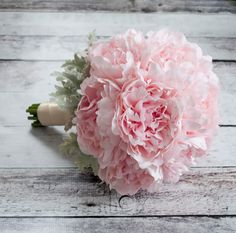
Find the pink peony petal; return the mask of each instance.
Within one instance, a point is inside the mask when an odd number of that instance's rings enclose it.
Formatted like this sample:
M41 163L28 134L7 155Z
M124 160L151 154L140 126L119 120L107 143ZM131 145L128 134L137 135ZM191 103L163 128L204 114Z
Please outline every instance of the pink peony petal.
M182 174L188 170L191 165L195 163L195 159L206 154L218 126L218 102L219 88L218 79L212 70L212 58L204 55L198 45L188 42L183 34L166 30L161 30L157 32L150 32L145 35L132 29L122 34L114 36L110 40L97 42L90 48L88 59L91 64L90 76L82 83L80 92L83 96L78 106L77 113L77 132L79 146L84 153L92 155L98 159L100 178L121 194L134 194L141 189L151 192L157 191L159 186L162 182L177 182Z

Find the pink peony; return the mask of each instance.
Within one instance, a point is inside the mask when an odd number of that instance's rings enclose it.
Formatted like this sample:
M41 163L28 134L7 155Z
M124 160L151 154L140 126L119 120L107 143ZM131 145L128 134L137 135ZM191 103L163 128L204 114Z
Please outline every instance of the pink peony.
M98 159L100 178L122 194L134 194L141 189L155 192L161 182L177 182L180 176L194 163L196 158L205 155L209 148L212 138L216 131L218 123L218 94L219 90L217 77L212 71L212 62L210 56L203 56L201 50L198 46L187 41L183 34L166 30L162 30L158 32L149 32L146 36L134 30L128 30L126 33L112 37L109 41L98 42L90 48L88 59L91 65L90 77L84 80L81 86L81 92L83 96L78 106L77 113L77 132L79 146L84 153L89 154Z

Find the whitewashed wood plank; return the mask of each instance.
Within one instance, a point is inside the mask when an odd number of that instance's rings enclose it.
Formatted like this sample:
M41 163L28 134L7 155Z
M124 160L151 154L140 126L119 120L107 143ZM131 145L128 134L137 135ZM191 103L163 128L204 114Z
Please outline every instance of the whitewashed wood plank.
M1 0L0 5L1 10L18 10L34 11L38 10L43 11L69 11L92 10L127 11L138 12L136 11L151 12L161 11L164 12L175 11L208 12L236 12L235 7L233 1L221 0L200 0L196 2L195 0L155 0L118 0L120 1L112 0L107 1L105 0L79 0L75 1L71 0L46 0L42 1L32 0Z
M59 150L59 145L63 142L63 138L65 135L63 127L59 127L38 129L31 128L30 123L28 127L1 127L0 137L1 141L0 150L0 168L30 167L75 167L74 162L76 158L74 160L62 154Z
M62 71L61 66L64 62L64 60L62 61L53 62L45 61L4 61L0 61L0 79L5 81L0 83L0 93L4 92L13 93L17 93L17 92L26 94L29 93L35 93L35 95L41 98L37 101L43 100L42 98L48 99L50 92L54 91L54 86L57 82L56 81L56 77L51 74L56 71ZM42 93L43 97L40 97Z
M61 142L61 134L51 129L37 129L32 131L25 110L31 103L44 101L48 99L48 93L53 91L55 82L54 77L48 77L52 70L56 70L60 66L61 62L2 62L0 65L0 76L5 80L0 87L0 106L1 110L0 117L0 124L3 126L0 132L2 143L0 147L1 154L0 159L0 167L62 167L73 166L72 162L60 155L57 149L57 145ZM235 79L236 67L235 63L215 63L215 69L221 80L222 85L221 122L224 124L235 124L235 110L236 110L234 98L235 94ZM218 137L212 149L210 156L200 162L199 166L227 166L236 165L236 157L234 154L236 150L235 138L236 136L236 128L220 128ZM13 148L11 146L12 142L16 142ZM56 136L49 135L54 132ZM22 127L11 127L13 126L24 126Z
M0 59L11 59L34 60L64 60L69 58L76 52L84 50L87 46L87 36L59 36L61 37L53 36L18 36L12 35L10 36L0 36ZM189 41L199 44L205 54L207 54L218 60L236 60L236 38L232 38L220 37L217 38L213 37L194 37L188 36Z
M81 35L85 36L95 29L98 36L109 36L123 31L129 28L134 28L145 31L152 30L156 30L166 26L184 32L187 36L210 37L235 37L236 29L235 25L236 15L232 14L201 14L203 15L184 13L168 13L164 14L160 13L152 13L148 14L142 13L127 13L95 12L69 13L53 13L31 12L1 12L0 17L0 35L55 35L60 36L77 35Z
M220 116L220 123L223 124L235 125L236 123L236 104L235 100L236 92L236 78L235 80L236 74L236 63L216 63L215 66L215 71L219 78L220 82L221 91L220 96L220 102L219 106Z
M48 94L54 91L55 77L49 75L56 70L60 70L60 65L64 62L14 62L10 62L0 62L0 78L5 80L4 82L0 82L0 108L2 111L0 114L0 124L5 126L24 125L28 124L25 118L26 116L24 110L32 103L46 101L50 98ZM236 92L236 81L235 77L236 73L236 63L232 62L218 62L214 64L214 69L220 79L222 89L220 105L220 116L221 114L220 124L236 124L236 102L234 101ZM4 104L7 99L8 105Z
M63 127L39 128L33 128L32 130L29 122L27 127L0 127L0 168L19 168L30 167L28 168L37 167L71 167L75 166L73 162L76 162L76 156L73 158L69 158L63 155L59 152L58 147L65 135L63 131ZM218 129L218 134L215 139L208 156L199 160L196 166L205 167L232 166L236 166L236 127L222 127Z
M40 218L0 218L1 233L66 233L111 233L109 232L121 233L125 232L132 233L156 232L161 233L200 233L198 232L205 233L230 233L236 231L236 217L217 217L219 218L203 217L200 218L196 217L147 217L125 218L120 217L114 218L110 217L111 218Z
M124 196L120 197L115 191L110 192L107 187L99 182L98 178L85 174L79 173L77 169L0 169L0 195L1 199L0 212L0 216L4 217L9 216L113 216L140 216L147 215L151 216L174 215L236 215L236 168L193 168L189 174L184 176L178 184L172 185L170 184L161 186L159 192L155 194L149 194L142 192L134 196Z

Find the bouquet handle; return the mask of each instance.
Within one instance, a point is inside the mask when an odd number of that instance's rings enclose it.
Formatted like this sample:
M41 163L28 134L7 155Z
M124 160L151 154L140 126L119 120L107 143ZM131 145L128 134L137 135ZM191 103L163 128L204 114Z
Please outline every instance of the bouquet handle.
M65 126L71 119L71 114L68 112L60 108L57 103L51 102L43 102L45 103L41 103L33 104L27 108L26 113L27 111L30 115L27 120L33 120L32 125L34 127L53 126Z

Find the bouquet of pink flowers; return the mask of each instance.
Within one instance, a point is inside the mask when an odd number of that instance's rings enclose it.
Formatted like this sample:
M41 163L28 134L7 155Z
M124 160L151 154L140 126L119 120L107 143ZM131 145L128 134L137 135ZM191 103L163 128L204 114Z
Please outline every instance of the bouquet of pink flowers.
M208 56L203 56L202 51L199 46L188 41L183 34L166 30L144 33L133 30L129 30L123 34L116 35L107 40L95 41L91 35L88 49L81 55L75 55L74 59L68 61L63 65L64 71L56 74L58 79L61 83L53 94L55 103L34 104L26 110L33 115L29 119L35 120L32 126L65 125L67 130L74 125L76 126L76 134L72 133L61 147L64 151L78 153L81 167L91 166L96 174L112 188L123 194L134 194L142 189L154 193L162 182L177 182L182 174L187 171L197 158L205 155L208 150L218 125L218 96L219 90L218 79L212 70L212 59Z

